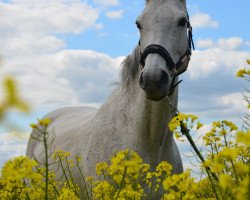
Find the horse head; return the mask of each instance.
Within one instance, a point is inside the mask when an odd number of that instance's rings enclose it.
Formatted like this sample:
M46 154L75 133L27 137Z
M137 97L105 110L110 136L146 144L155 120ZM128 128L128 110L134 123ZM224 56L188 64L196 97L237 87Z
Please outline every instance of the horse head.
M136 24L140 32L140 38L139 45L141 56L140 60L141 72L139 80L140 87L144 90L147 98L153 100L160 100L171 93L176 86L177 76L185 71L187 67L191 54L191 50L193 42L192 39L192 30L186 8L186 2L183 0L147 0L147 4L143 12L137 19Z

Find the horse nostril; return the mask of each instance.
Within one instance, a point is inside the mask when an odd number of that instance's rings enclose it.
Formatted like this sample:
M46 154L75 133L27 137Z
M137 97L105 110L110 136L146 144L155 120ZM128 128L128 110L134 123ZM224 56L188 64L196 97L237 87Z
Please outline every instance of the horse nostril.
M157 85L158 88L162 88L166 85L168 85L169 79L169 77L166 71L164 69L163 71L162 69L161 74L159 78L159 82L158 80Z
M142 72L139 79L139 84L142 89L145 89L145 82L143 76L143 72Z

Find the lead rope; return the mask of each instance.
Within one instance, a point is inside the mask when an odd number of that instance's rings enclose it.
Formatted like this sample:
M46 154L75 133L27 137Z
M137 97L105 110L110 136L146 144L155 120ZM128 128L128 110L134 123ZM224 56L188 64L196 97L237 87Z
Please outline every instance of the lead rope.
M174 106L171 102L170 97L169 99L169 95L167 95L166 98L167 99L169 104L171 108L171 116L172 114L171 118L172 118L179 114L179 110L176 108L174 108Z

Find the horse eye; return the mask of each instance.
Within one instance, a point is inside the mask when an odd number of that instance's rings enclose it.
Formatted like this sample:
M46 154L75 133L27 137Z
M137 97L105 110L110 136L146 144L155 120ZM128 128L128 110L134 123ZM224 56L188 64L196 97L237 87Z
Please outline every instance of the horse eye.
M143 29L142 28L141 24L137 21L136 20L136 25L139 30Z
M181 18L178 23L178 26L182 27L186 27L188 20L185 18Z

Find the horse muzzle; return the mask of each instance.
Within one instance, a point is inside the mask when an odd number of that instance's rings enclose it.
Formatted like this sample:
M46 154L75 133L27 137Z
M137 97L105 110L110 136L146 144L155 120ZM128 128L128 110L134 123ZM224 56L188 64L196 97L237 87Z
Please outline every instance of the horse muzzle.
M151 100L158 101L163 99L166 95L169 89L170 83L170 79L168 74L166 70L160 69L155 68L157 67L151 67L155 70L151 71L150 70L144 71L143 70L140 76L139 83L140 87L144 90L147 98Z

